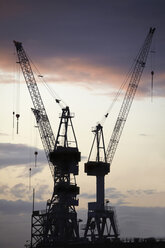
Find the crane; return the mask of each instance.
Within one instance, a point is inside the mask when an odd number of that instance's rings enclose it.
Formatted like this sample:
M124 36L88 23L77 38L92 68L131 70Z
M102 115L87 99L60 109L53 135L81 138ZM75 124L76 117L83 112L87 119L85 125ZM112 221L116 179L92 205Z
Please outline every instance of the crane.
M64 107L60 116L60 122L56 139L55 139L47 114L38 88L30 63L29 59L23 47L21 42L14 41L20 66L22 70L34 107L32 110L36 119L37 124L42 142L49 165L54 182L53 193L51 199L47 201L46 209L41 211L35 211L34 208L32 213L31 236L31 248L40 247L45 247L54 246L58 243L73 242L79 238L79 232L77 216L75 208L78 204L77 196L79 193L79 188L77 185L75 176L78 175L78 164L80 160L80 154L73 126L72 119L74 116L70 111L68 106ZM71 141L69 137L73 137Z
M103 127L99 123L93 131L94 133L94 138L89 156L88 161L85 165L85 171L88 175L92 176L96 176L96 202L88 202L88 214L87 223L85 228L84 237L89 237L93 240L97 239L101 240L110 237L116 238L119 236L119 232L117 222L115 215L115 209L109 206L105 205L104 188L104 178L110 171L110 167L112 163L120 138L130 109L142 75L150 48L155 28L150 28L149 32L136 58L135 63L132 67L132 71L130 72L129 83L121 106L114 128L106 151L105 148L103 132ZM97 152L96 161L90 161L91 154L94 147L95 141Z

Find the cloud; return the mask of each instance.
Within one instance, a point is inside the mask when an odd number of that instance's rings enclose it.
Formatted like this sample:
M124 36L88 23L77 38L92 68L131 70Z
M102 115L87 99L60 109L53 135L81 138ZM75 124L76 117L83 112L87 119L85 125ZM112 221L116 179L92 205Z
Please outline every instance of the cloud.
M138 96L143 96L143 95L147 97L151 97L151 92L153 95L153 97L164 97L165 95L165 74L162 70L162 72L159 72L155 71L155 74L153 80L153 89L151 85L151 80L150 71L147 70L147 75L144 76L144 78L142 74L142 78L140 84L139 84L137 92Z
M36 149L37 148L26 146L28 145L20 144L2 143L0 145L0 169L1 169L8 166L12 166L19 165L23 166L29 164L29 153L34 154L34 152ZM46 163L45 155L43 150L38 149L38 163L39 163L41 167Z
M31 232L31 222L32 206L32 202L28 201L19 200L13 201L2 199L0 199L0 213L1 217L0 226L1 233L0 234L0 247L6 248L10 247L15 248L19 248L23 247L26 242L26 240L30 240ZM35 205L35 209L40 210L45 209L45 202L41 202L37 203L36 201Z
M94 61L92 62L87 59L78 57L50 57L39 62L40 71L44 79L47 83L66 83L84 87L89 90L93 90L97 88L104 89L105 93L99 93L110 96L112 95L112 90L121 88L122 83L126 81L126 84L122 92L124 94L128 86L130 78L126 78L127 72L130 65L126 68L122 67L119 68L113 65L101 64ZM140 81L137 91L136 95L139 97L143 96L147 97L151 97L151 82L150 71L147 71L147 74L143 75ZM164 78L162 75L158 74L157 78L153 80L156 81L153 92L154 96L159 97L164 96L164 91L161 90L164 88ZM10 77L10 79L4 75L4 80L2 76L2 82L7 82L8 79L10 83L14 81ZM40 80L36 75L36 80L39 84ZM34 72L37 70L35 68ZM38 72L35 74L38 75Z
M117 220L121 238L131 238L138 237L145 238L147 237L164 238L165 222L165 208L153 208L137 207L121 206L117 206L116 208L116 212ZM83 220L83 224L87 223L86 222L87 217L87 213L86 209L79 209L78 214L78 218L84 219ZM82 230L81 233L83 234Z
M9 136L9 134L5 133L1 133L0 131L0 136Z
M9 192L9 187L6 185L0 185L0 194L5 195Z
M127 190L129 191L125 192L131 195L142 195L142 194L146 195L150 195L158 193L157 191L153 189L144 190L138 189L140 190Z
M151 189L147 190L143 190L144 193L148 195L154 194L158 191Z
M50 198L52 194L52 190L51 192L48 185L41 185L37 190L35 195L35 199L40 202L41 201L45 199L45 195L49 195Z
M2 199L0 199L0 210L1 214L3 214L7 215L5 214L9 215L7 214L13 215L17 214L18 215L29 213L31 209L32 203L30 202L26 202L21 200L11 201L6 200Z
M14 186L10 187L7 185L0 185L0 194L1 198L7 197L5 198L10 199L14 199L16 202L16 200L20 201L18 200L26 201L24 200L31 201L32 201L32 188L30 188L26 185L22 183L18 183L20 184L15 184ZM43 184L41 185L36 187L35 194L35 200L36 202L40 202L43 200L47 199L48 196L51 197L52 193L50 190L48 185Z
M15 1L14 6L11 6L13 13L3 11L7 15L4 24L9 28L9 24L16 25L17 29L11 30L8 36L15 33L16 39L22 38L22 41L26 40L30 45L35 44L38 56L42 56L41 51L44 56L61 56L65 55L69 56L78 55L82 57L89 57L95 60L98 58L103 61L107 52L110 51L111 57L109 60L117 63L122 61L124 50L124 43L126 51L132 51L135 42L128 43L131 36L133 40L141 41L140 30L144 26L143 30L153 24L153 16L150 12L154 11L154 21L155 25L160 23L160 20L164 21L164 14L162 10L164 6L163 2L159 0L157 4L152 0L150 3L150 11L148 11L148 6L147 1L144 5L142 10L139 1L134 1L134 5L130 0L125 3L121 1L102 1L98 0L94 1L78 1L71 0L69 4L66 0L65 1L44 3L44 1L40 1L40 6L39 10L37 2L28 1L28 3L20 4L20 1ZM116 44L119 48L120 58L115 57L116 51ZM17 18L12 17L14 12L17 13ZM21 23L19 22L22 17L24 21ZM132 34L134 30L136 37ZM6 7L11 5L10 1L9 3ZM93 8L93 3L95 4L95 8ZM29 13L31 14L31 18L29 18ZM54 33L50 31L54 29ZM26 25L26 32L24 28Z
M138 207L118 206L116 209L117 213L118 221L121 234L122 237L155 237L157 238L164 237L165 221L165 208L152 208Z
M160 206L164 207L164 201L160 199L164 199L164 192L162 191L158 191L154 189L148 189L124 190L119 190L116 188L111 187L109 188L105 188L105 201L108 200L108 205L117 206L150 206L155 207ZM90 201L96 201L96 193L89 193L85 192L85 193L80 194L80 198L89 202Z
M122 193L122 192L118 190L115 188L106 188L105 191L105 198L108 200L110 200L110 206L111 204L111 199L113 203L113 205L124 205L128 203L128 202L124 200L127 198L127 195ZM90 200L95 199L96 199L96 194L82 193L80 196L80 198L89 199L87 200L92 199Z
M96 194L93 194L84 193L80 194L81 199L82 198L89 199L95 199L96 198Z
M84 59L76 57L66 57L61 58L53 57L55 58L50 58L45 61L41 62L44 63L41 65L46 74L46 79L47 77L48 82L59 82L72 83L89 87L91 83L94 83L95 87L102 86L101 85L102 83L107 84L108 84L112 87L117 84L120 84L122 79L121 73L121 69L120 71L113 67L106 66L95 64L97 63L91 63L86 59ZM91 85L91 87L94 87L94 86Z
M19 183L21 184L17 184L12 187L10 191L11 194L18 199L19 198L23 198L28 194L29 196L29 190L25 184Z
M158 74L158 77L157 75L154 81L153 90L153 96L157 96L164 97L165 87L165 82L164 84L165 80L165 73L160 73L162 74Z
M121 206L117 206L116 209L117 217L120 233L121 238L139 237L143 238L148 237L152 237L159 238L164 237L165 223L165 208L152 208ZM28 201L16 200L18 201L9 201L1 198L0 203L0 207L1 219L0 226L1 230L0 237L0 245L3 244L2 248L7 248L12 246L14 248L21 248L26 241L26 240L30 240L31 221L31 217L32 203ZM82 224L86 224L87 213L87 209L79 209L77 212L79 218L83 220ZM41 201L35 203L35 210L40 210L45 209L45 202ZM81 236L85 232L81 230Z
M1 14L2 14L1 18L5 20L7 18L14 18L12 17L16 18L18 14L20 14L26 10L25 7L25 6L22 2L18 0L15 0L11 2L7 1L2 1L1 4ZM10 7L9 9L9 5L10 3Z
M147 137L148 135L144 133L140 133L142 134L139 134L139 136Z
M115 188L106 188L105 190L105 194L107 198L112 199L116 199L120 200L126 198L126 195L122 193L118 190Z
M137 51L140 47L147 31L153 23L158 28L157 43L159 58L157 61L157 74L160 81L155 90L156 96L164 96L164 91L161 91L164 87L162 75L164 75L164 42L165 38L164 31L164 27L165 19L163 10L165 6L164 2L160 0L156 1L150 0L150 11L148 11L148 0L144 3L140 0L141 4L137 0L133 3L129 0L127 2L119 1L102 1L98 0L94 1L77 1L71 0L69 4L66 0L60 1L51 1L47 3L40 1L40 7L38 10L38 3L30 1L23 3L19 0L12 2L8 0L1 6L0 15L3 20L0 24L1 32L1 42L0 49L1 57L0 66L5 72L11 68L10 61L13 61L12 54L12 39L22 41L28 54L33 56L34 61L38 64L49 81L59 83L64 82L81 84L85 87L91 88L100 86L104 84L118 88L122 81L122 73L126 74ZM143 95L148 96L149 88L147 79L143 85L139 87L139 95ZM12 80L9 75L1 74L1 82L11 82ZM9 6L13 10L9 11ZM93 9L93 2L95 6ZM154 13L154 16L150 13Z

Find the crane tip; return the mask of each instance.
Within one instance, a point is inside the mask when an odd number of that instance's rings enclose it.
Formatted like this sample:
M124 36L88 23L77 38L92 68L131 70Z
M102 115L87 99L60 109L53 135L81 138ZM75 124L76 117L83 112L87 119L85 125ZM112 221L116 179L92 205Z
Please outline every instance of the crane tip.
M21 48L22 44L22 42L17 41L13 40L13 42L16 47L17 48Z
M149 33L153 33L152 34L155 32L156 28L152 28L151 26Z

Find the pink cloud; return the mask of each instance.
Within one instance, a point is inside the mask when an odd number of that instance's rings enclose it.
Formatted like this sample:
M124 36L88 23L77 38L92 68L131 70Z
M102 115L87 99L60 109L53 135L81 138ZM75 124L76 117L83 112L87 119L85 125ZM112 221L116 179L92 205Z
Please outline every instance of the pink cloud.
M39 72L35 73L35 68L32 69L38 82L37 75L42 73L44 80L48 83L65 83L72 84L84 87L90 90L97 88L102 88L106 89L106 94L110 94L110 90L114 89L115 91L118 90L125 79L126 72L123 72L123 70L116 67L109 66L96 63L90 63L88 60L76 57L55 57L51 58L46 58L35 63L39 69L40 73ZM13 82L12 77L11 68L14 68L17 58L13 55L11 51L7 51L2 53L2 58L0 62L0 81L4 83L9 83ZM151 84L151 78L149 74L142 75L142 77L138 88L137 95L138 97L145 96L145 97L150 96ZM165 73L154 74L154 90L156 96L163 96L165 95L162 91L165 86L164 82L165 78ZM110 89L108 93L108 88Z
M45 76L49 81L50 82L58 82L58 81L67 83L74 83L90 85L92 84L95 86L101 86L104 84L112 85L110 86L113 87L119 86L124 75L115 68L110 67L102 65L94 64L90 63L87 61L82 59L76 58L53 58L51 59L45 60L40 66L41 70L46 73Z

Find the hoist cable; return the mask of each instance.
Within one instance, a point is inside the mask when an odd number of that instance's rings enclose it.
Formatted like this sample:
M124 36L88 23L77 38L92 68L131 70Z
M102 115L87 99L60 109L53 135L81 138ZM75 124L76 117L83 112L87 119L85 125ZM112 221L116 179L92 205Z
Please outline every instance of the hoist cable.
M31 58L27 55L28 58L31 63L35 69L37 73L35 73L40 79L40 80L43 84L49 93L53 98L54 100L55 98L56 103L58 103L62 109L63 108L68 105L66 105L66 104L58 95L46 82L43 76L40 72L39 70L33 62ZM62 103L64 104L61 104Z
M16 101L16 63L13 63L13 113L12 111L13 117L12 126L13 130L12 132L12 136L14 139L14 135L15 121L15 113L16 105L15 107ZM15 48L13 47L14 49L13 54L14 58L14 62L16 61L15 57L16 58Z
M153 102L153 98L154 84L154 77L155 71L154 73L155 67L155 52L156 54L155 45L155 41L153 45L152 47L153 47L150 52L151 56L151 61L150 59L151 65L150 63L151 69L151 102Z
M115 96L106 113L103 117L100 123L102 126L103 126L106 120L113 108L115 104L122 92L125 86L128 82L128 80L131 75L132 69L134 65L135 62L134 62L131 67L128 73L127 74L125 79L121 85L119 89L115 95ZM136 59L135 60L136 62Z

